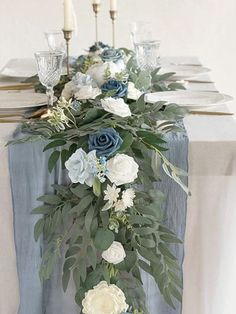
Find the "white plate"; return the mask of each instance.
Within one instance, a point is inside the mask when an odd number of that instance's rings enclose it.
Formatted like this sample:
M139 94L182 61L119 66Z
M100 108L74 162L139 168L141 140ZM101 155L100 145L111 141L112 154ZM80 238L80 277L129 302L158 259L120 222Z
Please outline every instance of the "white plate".
M159 62L162 66L176 65L181 66L179 65L190 66L201 66L201 63L200 63L198 58L197 57L189 56L163 56L165 57L160 57Z
M154 103L160 101L165 101L169 103L174 103L190 109L200 109L212 107L224 104L234 99L232 97L221 93L204 91L205 92L197 91L190 91L186 90L184 91L175 91L159 92L146 94L145 102Z
M30 92L13 92L1 91L0 94L0 112L15 111L23 111L31 109L35 107L42 106L46 104L47 102L47 97L45 94Z
M0 72L0 74L6 76L10 77L14 77L27 78L36 75L37 71L36 64L34 59L26 59L21 58L23 59L11 59L3 68Z
M197 76L203 74L210 72L210 69L204 67L198 66L180 65L167 65L169 66L165 66L161 67L161 69L159 73L162 74L171 72L175 72L175 74L172 79L176 80L180 80L189 79Z

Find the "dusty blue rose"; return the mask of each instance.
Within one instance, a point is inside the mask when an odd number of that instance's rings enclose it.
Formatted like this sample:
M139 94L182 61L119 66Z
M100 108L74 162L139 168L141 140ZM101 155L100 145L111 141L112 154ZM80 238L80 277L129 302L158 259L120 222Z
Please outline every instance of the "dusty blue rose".
M103 129L102 129L96 133L89 136L89 140L88 142L90 151L96 150L96 153L98 157L106 156L107 157L111 155L117 151L120 147L123 142L118 132L117 132L112 128L105 128Z
M104 42L99 41L99 42L93 45L89 48L89 52L95 52L101 49L108 48L110 47L108 45L103 43Z
M120 50L119 49L111 48L107 48L109 49L104 49L104 51L100 54L102 55L100 55L103 61L106 62L116 62L122 58L122 54Z
M101 86L101 88L102 92L106 93L112 91L114 91L114 95L111 97L120 98L124 97L127 93L128 89L127 84L125 84L120 81L114 79L110 79Z

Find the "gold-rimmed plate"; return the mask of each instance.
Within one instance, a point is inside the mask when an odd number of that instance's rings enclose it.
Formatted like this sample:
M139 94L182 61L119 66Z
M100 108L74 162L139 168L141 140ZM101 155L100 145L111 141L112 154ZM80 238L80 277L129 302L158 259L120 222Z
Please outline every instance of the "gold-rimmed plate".
M47 96L44 94L32 92L10 91L1 91L0 94L0 113L11 112L19 112L29 110L34 108L37 107L43 106L47 104Z

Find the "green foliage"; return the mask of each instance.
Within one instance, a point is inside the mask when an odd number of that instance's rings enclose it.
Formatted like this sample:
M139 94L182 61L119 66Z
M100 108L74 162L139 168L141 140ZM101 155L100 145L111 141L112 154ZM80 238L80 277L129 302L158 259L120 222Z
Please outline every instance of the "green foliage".
M75 301L80 307L86 292L91 289L102 280L116 284L125 293L128 303L133 314L148 314L145 302L145 296L140 273L141 269L153 276L166 302L174 309L176 302L181 302L182 297L181 293L182 287L181 269L172 251L173 245L181 245L182 241L164 225L164 218L163 205L165 201L165 196L154 188L154 183L162 178L160 168L188 193L188 188L181 182L181 177L187 174L170 163L163 154L168 148L168 144L164 139L164 133L169 132L177 132L182 131L176 123L184 117L186 110L176 105L160 102L149 104L145 102L145 94L136 101L130 101L129 106L132 113L131 117L123 118L104 111L101 106L101 99L107 95L100 95L95 99L81 102L80 112L64 111L65 115L74 122L70 126L66 125L63 130L59 130L49 124L47 119L36 119L24 124L21 128L29 135L11 143L12 144L44 139L48 141L43 151L50 151L48 167L50 173L57 164L64 169L66 162L75 151L81 147L88 153L88 137L102 128L113 127L120 135L123 142L117 153L123 153L133 157L139 165L138 179L132 184L120 186L121 191L131 187L135 190L136 195L133 206L121 213L114 212L114 208L110 208L106 211L102 211L106 203L104 199L104 191L111 182L101 182L96 178L91 188L85 184L53 185L54 190L53 194L41 196L38 201L43 202L31 212L35 215L39 215L39 221L35 224L34 235L36 241L43 236L45 250L43 255L40 273L41 280L47 280L51 276L56 262L62 258L64 263L61 281L65 292L72 277L76 287ZM184 88L175 82L168 82L174 73L159 74L159 68L151 73L138 69L135 58L131 57L127 65L127 69L130 81L134 82L136 88L146 92L179 89ZM114 265L103 260L101 256L103 251L108 249L114 240L121 242L126 252L126 258L120 264ZM77 62L77 67L84 71L94 62L88 57ZM64 78L59 88L68 80ZM159 120L166 120L160 124L156 125ZM131 55L130 51L123 50L126 54Z

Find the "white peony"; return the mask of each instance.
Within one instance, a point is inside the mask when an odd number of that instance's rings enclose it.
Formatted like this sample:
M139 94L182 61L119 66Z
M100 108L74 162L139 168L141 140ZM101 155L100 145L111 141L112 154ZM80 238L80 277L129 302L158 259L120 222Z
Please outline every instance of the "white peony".
M124 294L122 290L120 289L114 284L108 285L106 281L101 281L99 284L85 294L85 297L82 302L83 307L82 312L85 314L120 314L127 311L129 306L126 303L126 299Z
M128 91L127 98L130 99L135 100L139 99L139 98L143 93L134 86L136 85L132 82L129 82L128 85Z
M125 259L126 255L123 245L120 242L114 241L109 248L102 253L102 258L108 262L108 263L115 264L115 265L120 263Z
M120 186L120 185L133 182L138 176L138 171L139 167L138 165L133 158L125 154L117 154L117 155L110 159L107 163L108 174L107 176L111 182L116 184L116 186Z
M117 98L117 99L110 97L106 98L101 100L101 104L104 110L108 112L112 113L121 117L127 117L131 116L131 112L129 106L124 102L123 98Z
M106 81L106 79L104 76L107 70L109 70L110 74L111 77L115 77L115 74L118 73L122 72L123 68L124 67L120 65L113 62L103 62L105 63L100 63L92 65L87 71L86 74L92 77L92 78L97 84L100 88Z
M78 100L95 99L101 92L99 88L94 88L91 86L82 86L79 91L74 94L75 98Z

